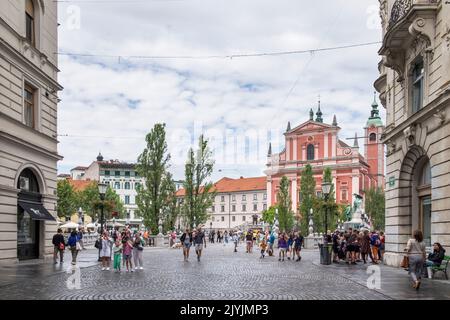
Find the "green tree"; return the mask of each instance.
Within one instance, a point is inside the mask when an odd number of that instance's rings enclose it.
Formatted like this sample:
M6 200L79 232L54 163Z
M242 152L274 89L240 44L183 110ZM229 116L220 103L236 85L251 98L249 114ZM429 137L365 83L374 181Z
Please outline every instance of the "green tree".
M275 206L272 206L262 212L262 220L272 226L275 220L275 216L277 207L277 205L273 205Z
M374 228L378 230L384 230L385 226L385 194L381 188L369 188L365 193L365 210L368 215L372 220Z
M112 218L112 212L118 212L118 218L123 218L125 210L124 209L124 205L119 196L109 185L105 194L105 199L102 203L98 189L98 181L92 181L84 190L76 192L76 195L75 195L77 207L81 207L84 212L89 215L95 220L100 220L100 214L101 206L104 205L104 219L108 219Z
M293 214L291 207L292 203L289 194L289 179L285 176L283 176L280 182L280 186L279 190L277 194L278 198L278 215L279 227L281 231L287 232L291 231L294 223Z
M303 170L301 175L300 198L300 212L302 216L301 223L301 230L302 234L308 234L309 220L308 218L310 214L310 209L314 207L314 204L316 200L316 196L315 192L316 184L315 180L313 176L312 166L308 163Z
M340 215L339 207L336 203L335 198L335 194L334 185L332 182L332 174L330 168L325 168L322 181L331 183L330 193L326 201L323 195L321 198L317 198L314 202L313 208L314 212L313 218L315 229L319 232L326 232L325 227L325 215L327 215L327 223L329 231L337 227L337 220L339 219Z
M212 181L208 181L213 171L214 161L212 158L212 154L208 146L208 141L201 135L199 138L198 148L196 152L191 148L188 153L188 159L185 166L185 175L184 188L186 192L183 206L184 216L187 223L191 228L195 225L197 226L205 223L208 218L207 209L211 207L216 193L213 189L214 186Z
M67 179L57 181L57 195L58 199L57 204L57 213L58 217L64 217L71 216L77 209L77 202L76 193L73 187Z
M173 230L177 226L175 226L177 218L179 214L180 210L179 206L177 205L176 192L176 187L174 181L170 172L166 172L166 174L163 180L161 190L162 188L162 196L164 200L162 208L164 218L163 229L165 231Z
M145 179L145 185L137 187L136 203L138 207L138 213L143 218L145 226L151 229L151 233L157 233L159 218L163 219L162 212L163 205L166 200L162 187L162 183L169 166L170 155L168 151L166 139L165 124L157 123L146 137L146 141L147 145L143 152L139 155L136 168L139 175Z

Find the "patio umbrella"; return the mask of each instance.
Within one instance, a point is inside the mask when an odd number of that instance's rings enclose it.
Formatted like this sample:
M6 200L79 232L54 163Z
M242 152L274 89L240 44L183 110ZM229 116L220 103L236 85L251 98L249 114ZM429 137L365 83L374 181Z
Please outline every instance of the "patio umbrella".
M60 226L60 228L65 228L76 229L80 226L76 223L72 222L69 222L65 224Z
M93 223L89 223L85 226L88 228L95 228L95 224Z

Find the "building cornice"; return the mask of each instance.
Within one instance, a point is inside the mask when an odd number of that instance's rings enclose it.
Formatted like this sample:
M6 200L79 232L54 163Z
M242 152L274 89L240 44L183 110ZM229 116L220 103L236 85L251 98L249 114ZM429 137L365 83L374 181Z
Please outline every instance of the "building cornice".
M34 74L41 78L42 81L44 81L52 86L52 89L60 91L64 88L54 79L47 74L41 69L39 68L22 54L15 49L3 39L0 37L0 48L4 49L6 53L18 61L29 70L32 70ZM53 69L57 72L60 70L55 66L48 60L46 56L36 49L29 46L28 50L34 50L40 55L41 61L44 59L45 63L51 65ZM10 63L15 64L7 56L0 54L4 58ZM15 67L19 67L16 64Z
M24 129L31 130L31 134L36 135L53 144L57 144L58 142L57 140L50 137L46 135L32 129L28 127L16 120L11 118L5 114L1 113L0 122L0 137L10 141L19 145L23 147L29 148L44 155L57 161L64 159L56 152L50 151L40 146L31 143L16 136L12 135L7 132L3 131L4 126L2 125L2 121L7 117L7 121L15 122L15 124L24 127Z
M442 111L442 109L450 106L450 90L447 89L444 93L439 96L419 111L412 115L400 124L389 131L390 125L386 128L387 130L383 133L381 137L381 141L386 144L390 140L397 138L399 135L403 135L404 130L411 126L412 124L417 123L422 123L429 118L438 113Z

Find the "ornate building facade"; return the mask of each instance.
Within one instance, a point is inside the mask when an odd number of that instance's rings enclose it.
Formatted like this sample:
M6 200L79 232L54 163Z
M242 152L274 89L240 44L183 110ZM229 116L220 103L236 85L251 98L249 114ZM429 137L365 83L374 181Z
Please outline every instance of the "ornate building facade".
M57 53L57 3L52 1L32 0L1 0L0 5L0 262L9 263L27 259L46 258L53 254L52 236L56 231L56 205L57 161L62 159L57 153L57 107L58 99L57 92L63 88L57 83L58 66Z
M383 42L379 53L382 57L379 67L380 75L375 82L375 87L380 94L380 99L386 110L386 128L381 140L387 145L386 172L386 245L385 264L398 266L403 256L406 243L415 229L423 230L426 245L439 242L450 251L450 72L450 5L448 1L434 0L380 0L383 36Z
M289 122L285 135L285 149L279 153L273 154L271 146L269 146L267 169L267 183L268 205L276 204L276 197L282 176L287 176L291 182L290 191L293 212L297 212L301 201L300 192L302 170L308 164L312 165L316 186L316 193L320 196L323 172L328 166L332 171L333 183L335 187L336 202L345 204L352 203L354 193L364 197L364 191L372 187L382 187L384 183L384 149L380 140L384 127L379 114L377 102L373 101L371 114L364 129L365 152L364 157L360 152L357 135L351 147L339 138L339 129L335 115L331 125L323 122L320 104L314 121L314 113L311 108L309 120L292 129Z

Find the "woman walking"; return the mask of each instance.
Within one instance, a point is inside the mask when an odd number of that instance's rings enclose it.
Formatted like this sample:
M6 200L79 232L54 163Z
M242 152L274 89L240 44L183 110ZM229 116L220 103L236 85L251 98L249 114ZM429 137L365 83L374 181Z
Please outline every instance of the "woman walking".
M79 250L81 250L81 246L80 245L78 236L76 230L72 231L70 236L68 240L68 246L70 246L70 248L72 256L72 265L74 265L76 264L76 260L78 253Z
M143 270L143 256L142 258L143 250L143 240L140 235L141 234L137 233L134 239L133 246L133 257L135 266L135 270L139 270L137 269Z
M295 257L295 252L294 254L292 250L293 240L293 234L291 233L288 238L287 243L287 259L290 260L291 260L291 255L292 253ZM294 260L294 256L292 259Z
M423 266L425 262L426 258L425 244L423 242L423 234L421 230L416 230L413 234L413 238L409 239L406 246L405 250L409 258L409 273L412 279L413 283L413 287L417 290L420 288L422 271L423 271Z
M362 236L360 240L360 245L361 255L365 265L367 263L366 260L368 259L368 255L371 259L372 263L377 263L374 259L371 251L371 247L370 245L371 239L369 235L369 231L368 230L364 230Z
M288 246L287 242L288 238L286 234L283 232L280 236L278 240L278 246L280 250L279 253L279 260L277 261L284 261L284 259L286 255L286 251ZM282 255L282 259L281 257Z
M188 261L189 257L190 248L192 245L193 240L192 235L189 231L189 230L187 227L185 231L182 235L180 239L181 242L183 246L183 249L184 261Z
M107 231L106 230L103 234L101 242L101 249L100 256L102 260L102 271L105 270L110 270L110 263L112 251L112 241L109 237L109 235Z

